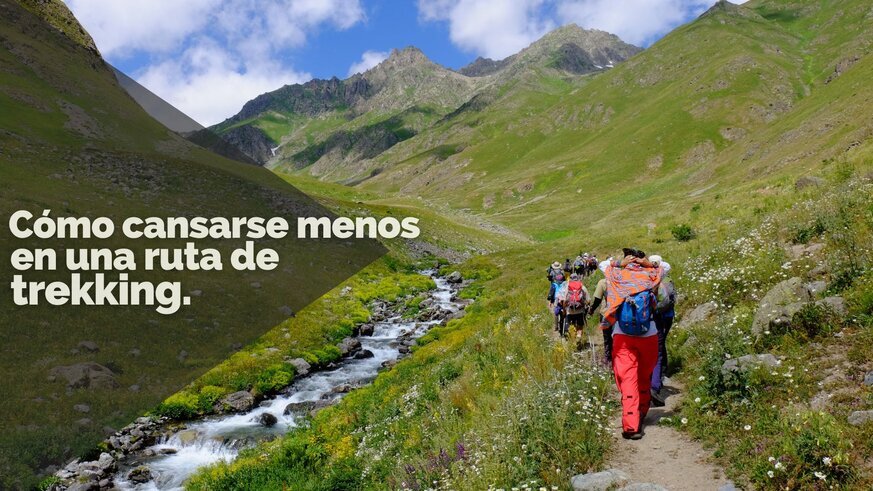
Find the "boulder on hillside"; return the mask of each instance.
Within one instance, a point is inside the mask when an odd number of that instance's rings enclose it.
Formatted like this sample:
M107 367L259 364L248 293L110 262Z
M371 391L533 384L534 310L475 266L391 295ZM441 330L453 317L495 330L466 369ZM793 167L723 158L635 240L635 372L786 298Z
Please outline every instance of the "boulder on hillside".
M860 426L864 424L869 422L873 422L873 410L867 410L865 411L854 411L849 415L847 420L850 425L856 426Z
M342 340L337 346L340 350L342 356L347 356L352 355L357 352L361 350L361 342L357 339L351 337L347 337Z
M802 176L796 180L795 185L796 190L800 190L811 187L819 187L825 184L825 180L819 177L811 176Z
M374 335L375 327L373 324L365 324L360 327L360 331L359 332L360 336L372 336Z
M620 486L626 484L630 481L630 477L622 471L617 469L609 469L604 471L577 475L571 478L571 486L574 491L606 491Z
M873 371L868 371L865 376L864 379L863 383L868 386L873 386Z
M458 271L454 271L447 276L446 277L446 281L453 284L457 284L462 282L463 278L460 272Z
M294 366L297 376L304 376L308 374L311 368L311 366L307 361L302 358L295 358L287 361L290 365Z
M816 302L817 305L828 308L836 315L842 317L846 316L848 313L844 298L839 296L830 296Z
M733 359L726 360L722 366L722 373L737 372L743 372L760 366L775 367L779 365L778 359L774 355L767 353L769 354L754 354L746 355Z
M231 411L242 412L250 410L255 405L255 398L249 391L239 391L227 395L220 400L216 405L215 409L220 412L225 411Z
M776 284L768 291L760 302L752 323L752 333L758 337L774 323L778 324L790 321L794 314L806 303L813 299L812 295L807 287L800 278L794 277Z
M715 301L711 301L699 305L689 312L683 315L678 325L681 328L687 328L699 323L707 320L713 316L717 311L718 305Z
M77 348L82 352L97 353L99 350L98 344L93 341L82 341L78 343Z
M792 245L786 248L786 251L791 258L795 260L816 255L820 253L825 247L825 243L815 242L817 243L805 244L798 244Z
M105 366L92 362L85 362L72 365L55 367L50 370L49 375L54 379L66 379L68 388L83 388L96 389L117 388L119 385L115 377L115 373Z
M815 281L811 281L805 285L807 289L811 295L816 296L824 292L827 288L827 282L820 280Z

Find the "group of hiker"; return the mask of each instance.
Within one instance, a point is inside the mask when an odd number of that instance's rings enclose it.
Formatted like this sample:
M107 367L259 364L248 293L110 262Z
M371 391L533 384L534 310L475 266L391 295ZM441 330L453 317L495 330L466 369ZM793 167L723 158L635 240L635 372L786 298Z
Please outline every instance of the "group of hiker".
M648 256L638 249L624 248L620 260L612 257L598 263L595 255L581 254L572 263L568 258L563 265L557 260L546 271L551 286L547 298L550 311L555 317L555 328L562 337L566 337L571 326L576 328L577 343L581 346L581 335L587 319L600 309L599 327L603 334L604 350L604 364L612 368L622 399L622 437L630 439L642 438L642 423L650 406L664 406L661 390L667 366L666 340L673 322L676 293L669 275L672 266L657 255ZM591 298L582 280L599 269L604 276L597 283L594 293Z

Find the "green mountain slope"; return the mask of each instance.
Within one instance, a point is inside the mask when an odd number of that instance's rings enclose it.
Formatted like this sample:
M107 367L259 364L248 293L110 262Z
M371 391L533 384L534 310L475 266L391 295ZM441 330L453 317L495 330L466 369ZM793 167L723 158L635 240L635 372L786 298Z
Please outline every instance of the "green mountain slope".
M418 48L410 47L392 52L388 59L372 69L344 80L314 80L304 84L287 86L260 96L246 104L238 114L214 128L228 140L238 145L259 161L270 163L271 167L293 170L311 166L310 172L336 181L359 177L358 162L374 158L389 148L426 130L469 101L473 96L493 89L532 71L544 71L554 76L571 76L599 71L636 53L639 49L623 42L615 36L601 31L590 31L571 25L554 31L521 52L497 63L483 72L469 67L456 72L432 63Z
M864 139L844 133L863 132L870 122L861 109L870 96L870 89L857 83L868 75L871 31L862 27L870 19L866 2L807 3L802 17L794 4L751 2L745 6L719 4L695 22L682 27L616 69L592 77L585 83L569 83L544 76L509 82L502 89L506 94L481 108L473 106L423 134L397 145L369 163L381 172L361 185L368 189L414 195L449 197L452 203L531 233L562 233L562 217L578 217L579 200L585 201L590 220L614 223L610 210L632 203L657 210L670 208L664 196L713 195L742 184L751 186L748 176L765 177L781 169L792 172L816 169L821 160L810 155L838 156L856 140L851 152L868 152ZM816 147L803 154L796 152L798 145ZM447 157L439 153L443 147L458 150ZM821 31L821 25L833 26L833 30Z

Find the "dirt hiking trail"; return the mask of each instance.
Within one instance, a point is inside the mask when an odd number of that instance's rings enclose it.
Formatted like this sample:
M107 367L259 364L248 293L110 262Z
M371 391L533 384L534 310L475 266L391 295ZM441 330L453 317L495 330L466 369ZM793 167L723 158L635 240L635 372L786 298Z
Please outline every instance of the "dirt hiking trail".
M666 398L664 407L651 407L644 422L644 437L639 440L626 440L621 437L621 417L620 410L610 422L614 430L614 452L605 464L605 469L616 469L627 475L629 482L623 484L629 489L648 490L666 489L672 491L732 491L736 489L731 481L726 478L722 469L708 461L712 454L695 441L671 427L658 424L659 420L666 417L677 418L675 414L683 397L683 386L677 381L665 377L661 395ZM603 338L598 328L589 324L583 332L581 347L583 352L589 352L593 362L599 361L603 355ZM620 399L618 391L615 387L612 394L616 401ZM554 339L560 339L558 333L553 331ZM621 483L618 488L623 489Z
M619 469L628 474L633 482L651 483L660 485L672 491L698 491L726 489L734 489L720 468L706 461L712 455L697 442L669 426L657 425L660 419L666 417L675 417L674 413L682 397L682 387L678 382L666 379L660 395L667 396L664 407L650 409L644 423L644 437L640 440L625 440L620 435L621 420L619 415L611 422L616 429L615 452L605 467Z

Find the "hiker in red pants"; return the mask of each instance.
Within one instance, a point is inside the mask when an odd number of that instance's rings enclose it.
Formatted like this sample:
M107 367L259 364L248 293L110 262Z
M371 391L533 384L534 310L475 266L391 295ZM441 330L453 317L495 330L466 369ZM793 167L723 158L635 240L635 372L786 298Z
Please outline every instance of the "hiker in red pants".
M622 437L629 439L642 439L642 423L649 409L651 377L658 359L658 345L657 330L653 318L656 301L653 291L661 280L661 271L645 258L645 254L634 249L624 249L625 257L620 261L605 261L599 265L607 280L607 310L604 314L604 324L613 325L613 369L622 400Z

